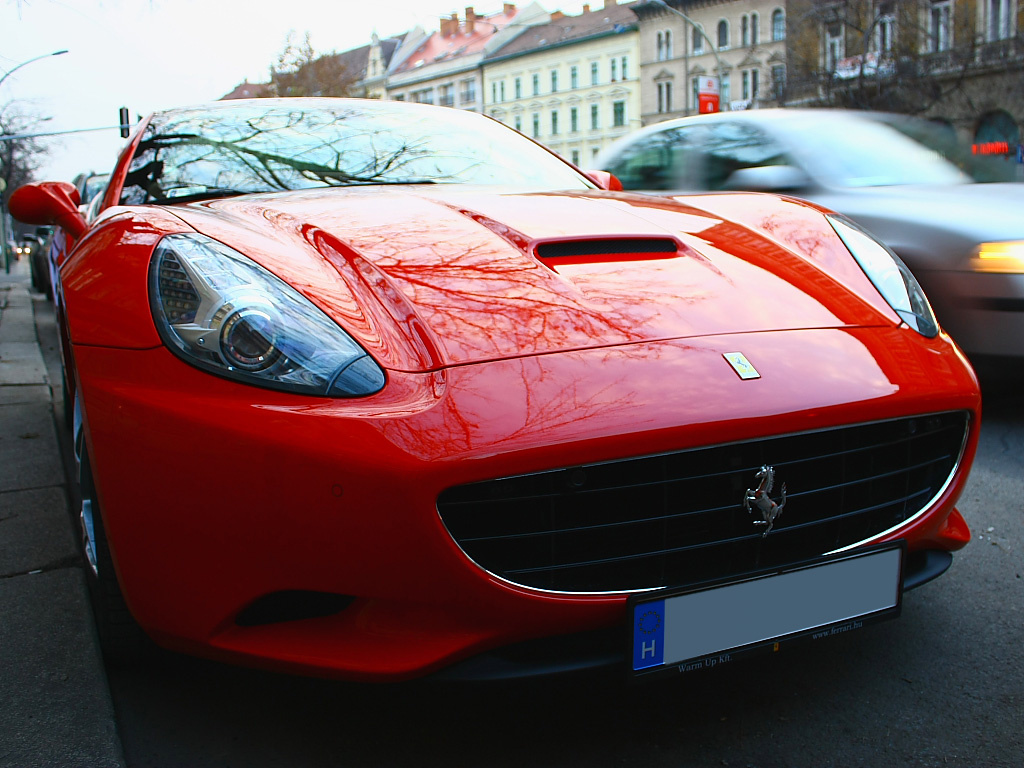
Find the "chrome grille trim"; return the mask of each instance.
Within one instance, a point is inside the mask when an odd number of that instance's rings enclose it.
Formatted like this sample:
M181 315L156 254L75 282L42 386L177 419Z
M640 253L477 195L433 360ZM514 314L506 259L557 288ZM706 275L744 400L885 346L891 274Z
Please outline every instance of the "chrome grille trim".
M471 562L503 582L541 592L564 595L600 595L639 592L739 574L760 567L856 548L889 535L924 515L947 490L961 462L969 432L970 412L959 411L864 423L749 441L551 470L479 482L446 490L438 498L438 513L450 534ZM668 500L674 494L689 502L690 495L678 489L704 482L726 486L751 485L758 462L748 460L753 452L777 467L776 495L783 481L789 481L789 504L765 542L760 542L762 530L738 524L749 516L742 510L741 493L725 492L719 503L680 510ZM605 497L597 515L607 514L617 503L613 496L659 493L668 507L611 520L579 519L579 523L515 528L520 510L536 518L537 505L557 506L547 518L580 516L579 499ZM657 462L678 468L711 455L713 459L747 455L748 461L735 469L684 474L653 480L634 476L647 474ZM570 572L591 569L599 581L617 578L601 571L632 562L637 572L654 570L658 559L666 578L641 580L624 569L626 581L585 585ZM698 541L680 531L667 536L666 527L675 524L690 525L711 515L711 527L723 527L718 517L727 518L731 534ZM554 481L579 473L618 474L641 482L600 483L601 487L569 491ZM582 559L571 554L588 548L581 538L592 537L605 549L615 536L631 534L645 546L641 551L599 552ZM809 520L799 501L813 502L834 494L864 497L865 504L832 509ZM919 454L906 464L902 460L855 476L844 476L865 462L871 464L877 451L887 456ZM734 562L721 568L716 554L712 572L678 563L681 555L706 558L718 550ZM843 474L846 481L800 489L790 477L811 474ZM861 442L816 454L815 443L859 440L873 430L891 439ZM539 541L570 556L545 555L544 562L529 562L529 547ZM876 499L870 498L873 486L892 486L897 479L904 486L913 479L916 486ZM503 494L502 489L528 489L532 484L544 492ZM654 534L636 530L661 526L664 542ZM861 527L859 535L849 538L853 525ZM780 451L786 460L772 459ZM577 539L566 546L560 539ZM811 466L828 463L822 471Z

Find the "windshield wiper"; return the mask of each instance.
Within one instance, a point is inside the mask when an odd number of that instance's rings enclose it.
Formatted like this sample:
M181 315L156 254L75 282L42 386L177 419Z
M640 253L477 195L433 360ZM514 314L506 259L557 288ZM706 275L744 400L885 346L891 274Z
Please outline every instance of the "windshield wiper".
M161 199L154 199L149 201L158 204L173 204L193 202L210 199L225 198L259 193L255 190L243 190L223 188L198 188L193 192L186 192L178 194L173 194L174 190L168 190Z

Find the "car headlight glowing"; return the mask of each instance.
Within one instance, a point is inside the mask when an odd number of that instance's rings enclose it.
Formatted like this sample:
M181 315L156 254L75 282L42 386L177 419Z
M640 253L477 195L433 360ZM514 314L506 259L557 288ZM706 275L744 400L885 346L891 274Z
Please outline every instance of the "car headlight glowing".
M156 324L164 343L177 355L197 367L253 385L306 394L334 397L359 397L376 393L385 385L384 371L347 333L297 291L238 252L202 234L179 234L163 237L154 252L149 269L150 304Z
M830 215L827 219L871 281L888 303L906 324L924 336L931 338L938 334L939 326L932 309L918 281L898 256L856 224L842 217Z
M1024 241L981 243L970 256L969 266L972 271L988 273L1024 273Z

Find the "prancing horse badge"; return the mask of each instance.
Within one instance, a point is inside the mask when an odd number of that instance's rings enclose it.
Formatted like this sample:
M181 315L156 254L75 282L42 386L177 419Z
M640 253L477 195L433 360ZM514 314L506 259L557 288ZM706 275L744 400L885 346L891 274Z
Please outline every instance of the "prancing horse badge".
M741 352L731 352L729 353L724 353L724 357L741 379L745 380L756 379L760 378L760 374Z

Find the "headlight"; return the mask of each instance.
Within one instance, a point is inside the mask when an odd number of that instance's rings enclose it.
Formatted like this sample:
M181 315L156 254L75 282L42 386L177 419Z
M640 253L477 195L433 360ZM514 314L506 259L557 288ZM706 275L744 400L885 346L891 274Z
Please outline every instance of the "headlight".
M208 237L196 233L165 236L154 251L149 270L150 303L158 329L165 344L185 361L212 372L258 386L307 394L336 397L365 396L379 391L385 383L384 373L374 360L349 336L312 303L288 285L236 251Z
M969 266L972 271L991 273L1024 273L1024 241L1012 241L1008 242L981 243L970 256Z
M868 277L889 304L905 323L924 336L931 338L938 334L939 326L931 307L918 281L898 256L864 230L849 220L838 216L827 216L830 223Z

